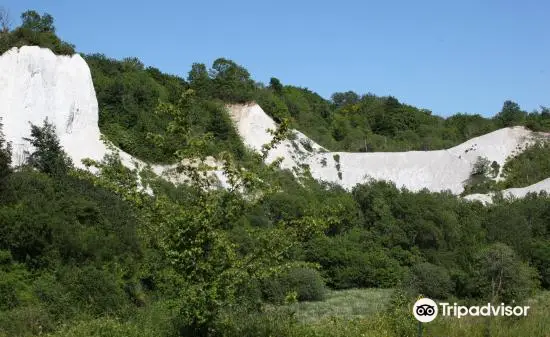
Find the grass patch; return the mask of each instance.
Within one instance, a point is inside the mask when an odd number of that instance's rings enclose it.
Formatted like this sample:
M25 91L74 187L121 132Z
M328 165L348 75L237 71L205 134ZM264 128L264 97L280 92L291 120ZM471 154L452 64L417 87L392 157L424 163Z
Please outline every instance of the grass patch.
M351 290L333 291L328 292L324 301L318 302L300 302L292 304L288 306L296 313L296 317L299 322L309 323L332 317L351 319L373 315L384 309L392 293L392 289L349 289Z

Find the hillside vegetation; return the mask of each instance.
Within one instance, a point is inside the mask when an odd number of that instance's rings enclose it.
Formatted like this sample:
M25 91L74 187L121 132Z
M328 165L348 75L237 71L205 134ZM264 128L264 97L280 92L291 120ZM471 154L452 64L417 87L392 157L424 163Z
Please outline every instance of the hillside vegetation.
M504 164L501 175L502 180L496 180L500 167L494 163L490 163L485 157L479 157L473 168L470 179L466 182L465 189L462 195L466 195L474 193L485 193L499 191L510 188L517 188L524 187L535 184L550 177L550 141L541 139L532 144L518 154L509 157Z
M504 188L518 187L522 187L530 185L550 177L550 142L537 142L518 155L512 158L506 162L503 168L503 175L505 179L501 186Z
M408 309L419 294L435 298L480 303L532 303L535 315L513 319L504 318L477 325L448 320L433 326L434 335L507 336L544 336L549 312L546 298L536 293L550 289L550 197L544 193L519 200L500 200L488 208L477 202L469 202L448 193L414 193L385 182L373 182L356 186L350 193L337 186L317 182L306 174L298 178L263 161L267 153L256 154L245 151L223 108L223 103L256 100L266 103L272 101L283 110L270 110L278 118L290 117L295 126L335 146L361 146L362 137L341 138L333 131L341 121L349 134L362 130L383 137L378 146L412 147L418 145L445 146L487 128L525 123L534 128L547 128L548 112L526 114L509 101L494 119L461 115L444 120L390 98L364 97L348 105L335 96L330 102L304 89L280 85L273 79L267 89L254 83L247 71L230 60L217 59L209 72L204 65L195 64L186 81L143 66L135 59L116 61L100 55L88 55L100 103L102 130L118 145L145 159L178 162L185 157L211 154L225 161L224 171L229 178L228 189L215 189L199 168L181 163L179 168L191 178L188 185L176 186L157 178L148 171L137 172L122 165L116 153L88 166L97 168L97 174L75 168L63 150L51 124L32 125L29 141L36 147L22 167L10 167L11 149L0 132L0 336L9 336L283 336L416 336L418 325ZM364 315L313 320L297 319L296 313L304 301L334 301L334 291L356 288L384 288L384 308L358 308ZM28 14L31 29L40 37L53 32L35 28L45 17ZM451 126L459 130L453 138L422 129L431 124L434 130ZM369 121L354 127L347 110L358 106L357 120ZM285 138L288 124L284 123L275 132L275 141ZM138 178L153 193L145 193L137 182ZM410 138L399 138L402 131L409 131ZM246 158L246 170L242 169L240 158Z

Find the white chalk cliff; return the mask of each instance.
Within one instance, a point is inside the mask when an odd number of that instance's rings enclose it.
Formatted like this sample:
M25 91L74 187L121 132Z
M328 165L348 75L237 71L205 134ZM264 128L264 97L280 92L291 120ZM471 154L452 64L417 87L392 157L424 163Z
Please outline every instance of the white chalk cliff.
M107 152L106 146L100 139L101 134L98 125L98 104L89 67L83 58L78 54L71 56L59 56L47 49L31 46L25 46L21 48L13 48L0 56L0 116L6 139L13 144L13 164L17 166L24 161L25 152L30 151L30 144L22 139L30 136L30 123L41 126L45 118L54 125L61 144L76 166L83 167L81 160L87 158L101 160ZM183 177L175 177L172 171L175 166L153 165L151 167L155 173L178 182ZM123 164L133 168L135 164L145 166L143 162L122 151L119 151ZM221 172L217 171L215 173L223 184L225 180ZM211 160L208 164L215 165Z
M99 139L100 135L98 125L98 106L89 68L80 55L68 56L56 56L49 50L36 47L23 47L19 49L13 48L0 56L0 116L4 125L3 131L7 139L12 142L14 150L14 164L20 164L23 158L23 151L28 149L28 144L22 137L28 137L30 129L29 122L40 126L46 118L56 126L58 135L63 146L77 164L85 157L100 159L106 151L104 145Z
M30 150L28 143L22 139L30 134L29 122L39 125L47 118L56 128L61 144L77 166L82 167L81 160L85 158L100 159L108 152L100 138L101 134L98 125L98 105L89 68L81 55L65 56L54 55L50 50L37 47L12 48L0 57L0 113L6 138L14 146L13 161L16 166L23 161L25 151ZM462 192L464 183L468 178L478 155L494 161L502 167L506 158L519 152L540 135L521 127L502 129L470 140L451 149L435 151L418 151L387 153L330 153L298 131L293 130L293 139L286 140L269 152L268 163L282 156L282 168L298 170L308 167L313 177L317 179L338 184L348 189L358 184L372 179L393 181L397 186L416 191L426 188L431 191L449 190L457 195ZM268 130L277 128L275 122L256 104L228 106L228 110L245 144L258 152L272 137ZM529 192L550 191L550 178L526 188L505 190L505 195L521 197ZM183 180L170 174L173 166L152 165L153 170L158 174L179 181ZM140 165L144 163L121 151L120 155L125 165L132 166L135 161ZM490 195L473 195L467 197L473 200L490 201ZM226 180L220 171L213 172L224 186Z
M502 167L508 157L519 153L535 140L548 135L533 132L523 127L513 127L501 129L473 139L449 149L432 151L386 152L358 153L340 152L328 152L301 133L293 129L295 140L286 140L269 152L267 160L270 162L277 158L282 158L282 168L290 169L307 166L314 178L338 184L348 189L359 183L367 182L371 179L392 181L398 186L414 191L425 189L435 192L449 190L456 195L464 191L463 185L470 176L473 166L479 156L495 161ZM270 141L271 136L266 130L277 128L275 123L257 104L228 106L230 113L245 144L259 152L261 145ZM522 197L529 192L550 191L550 178L528 187L503 191L506 196ZM476 194L467 198L490 203L491 195Z

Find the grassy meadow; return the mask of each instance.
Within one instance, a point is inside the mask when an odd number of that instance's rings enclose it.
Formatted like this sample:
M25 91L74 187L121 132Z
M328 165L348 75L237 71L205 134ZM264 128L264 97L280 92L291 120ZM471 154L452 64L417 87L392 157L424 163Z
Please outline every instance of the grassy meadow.
M264 319L271 322L271 331L266 335L277 336L292 336L297 337L310 336L331 337L418 336L418 324L409 309L412 305L391 308L392 290L388 289L354 289L341 291L331 291L323 302L304 302L278 307L277 313L271 312ZM531 306L528 316L524 318L493 317L489 318L482 317L444 318L440 316L432 322L423 324L422 336L427 337L437 336L456 337L462 336L477 337L502 337L506 336L535 337L550 337L550 292L541 292L528 301L527 305ZM286 314L292 317L294 321L281 319ZM244 336L253 336L256 334L247 334ZM258 332L257 336L264 335Z

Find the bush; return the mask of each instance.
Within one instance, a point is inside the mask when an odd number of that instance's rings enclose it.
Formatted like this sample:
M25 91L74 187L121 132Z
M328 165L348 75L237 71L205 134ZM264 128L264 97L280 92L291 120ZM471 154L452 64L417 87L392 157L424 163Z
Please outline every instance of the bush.
M284 274L264 282L263 290L264 298L271 303L284 303L288 296L293 296L294 292L298 301L320 301L324 299L326 291L324 281L318 271L310 268L295 268Z
M453 285L448 272L445 268L426 262L413 266L411 271L412 273L409 285L412 292L416 295L420 294L430 298L443 299L448 297L453 289Z
M54 318L50 316L45 308L39 305L33 305L31 306L18 307L10 311L0 312L0 336L4 336L3 333L7 336L25 336L40 335L54 330L55 324Z
M403 269L396 260L391 257L383 248L372 245L367 249L365 248L368 244L360 231L355 230L348 233L331 237L323 237L312 240L308 245L306 252L307 260L320 264L328 284L331 288L338 289L377 287L387 288L395 286L403 278Z
M550 155L550 142L537 142L518 155L507 160L503 168L503 175L505 179L502 184L504 188L518 187L522 187L530 185L540 181L550 176L550 162L548 159Z
M478 156L476 161L473 166L471 174L473 176L486 176L490 171L490 162L487 158L479 156Z
M514 250L505 244L499 243L495 243L481 250L476 256L475 275L471 283L477 293L474 294L482 298L493 301L500 301L508 303L514 301L522 301L530 297L538 285L538 276L536 271L525 263L521 261Z
M109 313L120 313L130 304L128 297L124 292L121 286L121 280L116 277L112 271L103 270L89 266L82 268L66 268L61 278L61 282L65 284L71 296L72 303L78 303L78 306L95 315L99 315Z

